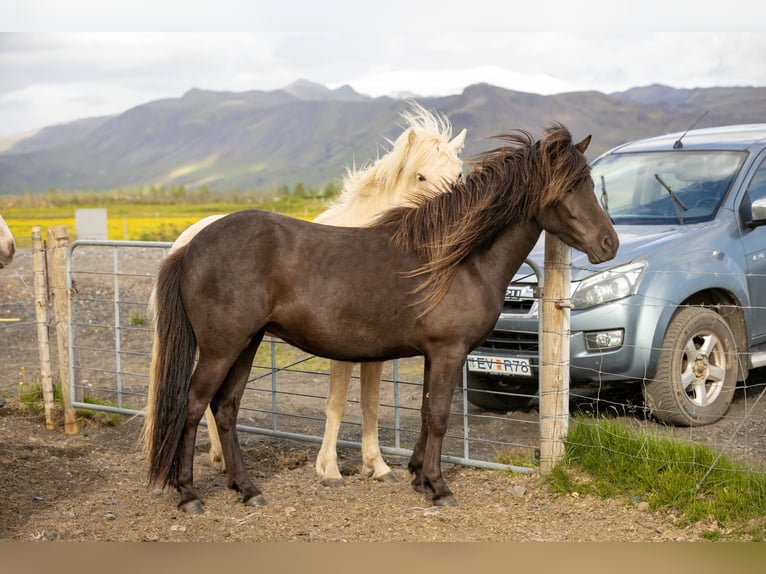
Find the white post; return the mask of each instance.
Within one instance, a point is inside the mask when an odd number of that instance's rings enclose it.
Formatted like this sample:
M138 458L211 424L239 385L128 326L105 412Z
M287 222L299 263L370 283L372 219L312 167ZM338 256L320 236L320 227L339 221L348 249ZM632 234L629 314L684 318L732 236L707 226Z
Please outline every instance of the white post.
M47 297L45 265L45 248L40 227L32 227L33 250L34 290L37 330L38 348L39 352L46 428L50 430L54 429L54 398L50 356L50 348L48 328Z
M66 259L69 246L69 240L66 226L58 225L48 228L48 247L51 253L50 262L50 274L56 319L56 332L60 381L64 406L64 425L66 434L73 434L78 432L78 425L71 398L71 384L69 378L69 355L68 342L70 293L67 284Z
M540 409L540 470L543 474L551 472L564 455L564 441L568 432L569 412L570 321L571 248L557 237L546 233L545 242L544 283L541 313L541 328Z

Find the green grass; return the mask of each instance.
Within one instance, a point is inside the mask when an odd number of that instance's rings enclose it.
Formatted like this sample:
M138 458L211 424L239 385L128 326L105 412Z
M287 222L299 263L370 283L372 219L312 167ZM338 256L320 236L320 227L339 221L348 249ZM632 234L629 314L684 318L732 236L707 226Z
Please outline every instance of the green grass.
M128 322L131 327L143 327L148 325L148 321L147 317L145 313L141 311L131 310L129 316Z
M710 539L730 538L762 541L766 539L766 472L763 468L736 463L724 456L719 456L704 445L657 436L633 429L612 420L589 421L576 418L571 424L566 442L565 459L545 478L554 491L588 493L604 498L623 496L634 502L646 501L651 510L668 510L679 514L689 524L704 520L713 520L718 527L706 535Z
M539 467L539 460L534 450L527 447L508 447L497 452L495 456L495 462L501 464L529 468L535 468Z
M118 425L126 415L106 411L82 408L76 410L78 418L94 422L102 426L114 427ZM105 400L94 397L84 396L83 402L89 404L112 407L116 406L115 404Z
M19 384L18 400L24 409L38 415L42 415L44 411L44 401L42 383ZM100 410L80 408L76 410L77 419L91 422L103 426L113 427L118 425L125 415ZM60 412L63 412L63 399L60 386L54 384L54 404ZM112 403L95 397L85 396L82 402L101 406L116 406Z

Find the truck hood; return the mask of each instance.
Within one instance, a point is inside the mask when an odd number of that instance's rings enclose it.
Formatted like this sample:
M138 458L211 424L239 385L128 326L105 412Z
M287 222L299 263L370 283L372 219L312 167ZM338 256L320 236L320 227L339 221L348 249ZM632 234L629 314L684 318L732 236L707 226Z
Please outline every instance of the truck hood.
M641 259L651 259L654 253L680 243L694 241L694 237L705 232L712 226L717 225L716 221L687 225L614 225L619 237L620 245L617 255L613 260L596 265L591 264L585 254L577 250L572 249L572 269L571 273L572 281L579 281L597 272ZM528 257L541 269L543 269L545 232ZM515 277L520 278L524 277L528 281L534 281L534 274L528 265L523 265Z

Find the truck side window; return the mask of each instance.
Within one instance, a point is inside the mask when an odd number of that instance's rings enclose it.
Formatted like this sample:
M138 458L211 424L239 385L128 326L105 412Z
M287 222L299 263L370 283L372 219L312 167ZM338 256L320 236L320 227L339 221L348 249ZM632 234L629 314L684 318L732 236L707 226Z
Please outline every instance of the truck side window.
M761 163L748 186L748 194L751 202L766 197L766 158Z

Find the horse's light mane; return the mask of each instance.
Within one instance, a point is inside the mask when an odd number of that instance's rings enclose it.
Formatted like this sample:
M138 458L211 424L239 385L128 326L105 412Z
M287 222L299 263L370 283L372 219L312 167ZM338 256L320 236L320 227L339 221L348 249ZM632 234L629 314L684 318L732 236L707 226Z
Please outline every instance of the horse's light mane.
M530 221L542 210L558 200L581 179L591 172L583 154L575 148L569 131L561 124L554 124L536 144L530 134L521 130L495 136L505 142L504 146L484 153L479 159L479 167L464 179L451 186L450 192L419 199L415 207L401 207L386 211L373 224L394 226L394 242L405 249L418 251L426 257L426 263L412 272L411 276L426 275L426 280L416 291L428 290L428 294L419 302L425 303L424 315L434 308L445 294L459 264L489 246L503 229L515 222Z
M330 207L328 211L343 209L348 204L374 194L381 198L381 203L391 204L390 197L396 193L402 171L406 165L421 166L432 162L435 154L439 153L439 147L448 145L452 137L452 125L446 117L434 114L415 102L410 102L410 109L400 114L406 124L401 134L393 141L387 140L391 147L389 152L361 168L349 168L344 178L342 192ZM410 137L411 129L415 132L415 137Z

